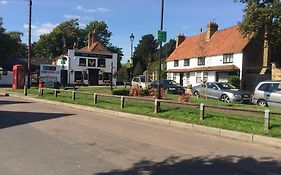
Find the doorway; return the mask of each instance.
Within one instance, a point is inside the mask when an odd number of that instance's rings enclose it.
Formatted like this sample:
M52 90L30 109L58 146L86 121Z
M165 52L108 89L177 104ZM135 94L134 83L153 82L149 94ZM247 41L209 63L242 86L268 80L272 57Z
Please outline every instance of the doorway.
M68 76L68 71L66 70L61 70L61 80L60 80L62 85L66 85L67 84Z
M88 69L88 79L89 83L87 84L92 85L98 85L99 83L98 84L99 78L99 69Z
M180 85L183 86L183 73L180 73Z

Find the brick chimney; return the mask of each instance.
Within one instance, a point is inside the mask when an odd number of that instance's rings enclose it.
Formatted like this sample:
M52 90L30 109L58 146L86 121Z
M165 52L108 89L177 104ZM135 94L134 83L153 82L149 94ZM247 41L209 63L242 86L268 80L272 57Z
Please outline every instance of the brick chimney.
M92 39L92 43L94 43L98 41L97 39L97 35L95 27L93 30Z
M176 49L185 39L185 38L184 34L181 33L177 35L176 42Z
M217 22L209 22L207 26L206 35L206 41L209 41L214 33L218 30L218 24L215 23Z
M93 35L91 31L88 35L88 48L90 48L93 42L92 43Z

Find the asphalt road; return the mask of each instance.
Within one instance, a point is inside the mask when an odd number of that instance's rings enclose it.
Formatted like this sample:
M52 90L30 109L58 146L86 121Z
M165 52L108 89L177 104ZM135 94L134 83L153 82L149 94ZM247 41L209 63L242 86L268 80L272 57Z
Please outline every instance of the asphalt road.
M107 115L106 113L96 113L84 111L48 104L34 102L8 97L0 96L0 175L125 175L129 174L136 175L146 174L157 175L188 175L192 174L201 175L252 175L256 174L267 175L281 174L281 150L208 135L187 129L172 127L162 124L153 124L143 121L139 121Z

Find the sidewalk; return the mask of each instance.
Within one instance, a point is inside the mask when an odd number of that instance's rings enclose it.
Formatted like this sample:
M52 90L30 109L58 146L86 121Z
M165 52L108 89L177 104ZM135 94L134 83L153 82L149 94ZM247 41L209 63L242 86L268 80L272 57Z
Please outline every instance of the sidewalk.
M20 94L11 92L7 92L6 89L0 88L0 96L4 96L5 94L9 94L10 96L18 98L25 99L37 102L46 103L63 106L76 109L88 111L93 112L102 112L113 116L127 118L133 120L138 120L143 121L152 122L156 124L163 124L169 127L173 127L190 129L201 133L213 135L230 139L240 140L245 142L262 145L274 147L281 148L281 139L252 134L246 133L217 128L209 127L201 125L197 125L193 124L180 122L167 119L164 119L146 116L115 111L107 110L99 108L92 107L72 104L65 103L46 100L44 99L38 99L35 95L31 96L24 96L24 94Z

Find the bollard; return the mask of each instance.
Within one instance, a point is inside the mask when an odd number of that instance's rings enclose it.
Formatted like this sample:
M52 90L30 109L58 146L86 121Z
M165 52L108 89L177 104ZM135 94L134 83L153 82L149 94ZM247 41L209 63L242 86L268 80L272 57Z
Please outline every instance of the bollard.
M76 92L74 91L72 91L72 100L74 100L75 102L76 98Z
M125 100L124 96L121 96L121 108L123 109L124 108Z
M265 130L269 130L270 128L270 110L265 110L265 115L264 126Z
M25 84L24 89L24 95L27 96L27 86Z
M94 93L94 104L98 103L97 102L97 93Z
M160 103L159 99L155 99L155 108L154 113L156 113L160 112Z
M56 88L54 93L55 97L59 96L58 95L58 90Z
M204 113L205 107L204 103L201 103L200 106L200 120L204 120Z
M41 88L41 90L40 95L43 96L44 94L44 89Z

